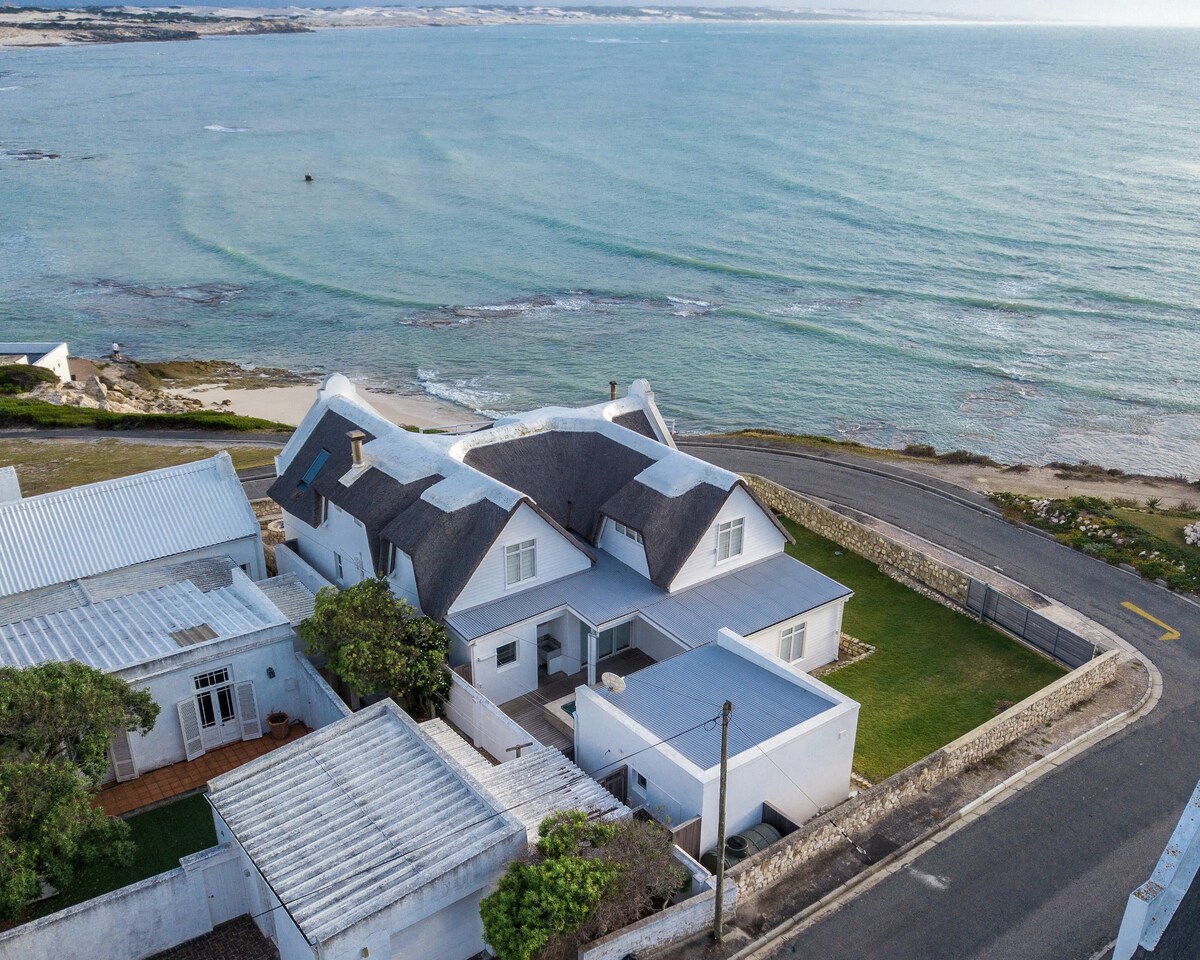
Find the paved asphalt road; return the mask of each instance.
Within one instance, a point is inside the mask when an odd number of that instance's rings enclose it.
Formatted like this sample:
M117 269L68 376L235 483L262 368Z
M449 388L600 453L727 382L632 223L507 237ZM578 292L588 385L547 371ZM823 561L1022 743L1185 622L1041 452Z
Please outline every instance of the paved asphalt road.
M863 960L1087 960L1115 937L1129 892L1148 877L1200 774L1200 607L1144 581L999 518L981 499L957 489L955 500L908 482L930 485L929 479L872 461L805 459L783 453L684 445L690 452L735 471L757 473L798 491L857 508L993 568L1092 617L1144 651L1163 673L1164 691L1159 706L1147 716L1032 785L778 950L777 957ZM1119 606L1128 600L1181 632L1180 641L1160 642L1161 629ZM1186 945L1174 957L1200 957L1200 943Z

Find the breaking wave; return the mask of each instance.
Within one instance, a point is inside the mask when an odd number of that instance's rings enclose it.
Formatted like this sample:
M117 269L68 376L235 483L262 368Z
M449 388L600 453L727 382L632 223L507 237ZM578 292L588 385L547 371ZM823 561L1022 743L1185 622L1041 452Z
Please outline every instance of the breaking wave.
M229 127L217 124L211 124L204 127L205 130L221 133L236 133L249 132L249 128L243 127Z
M492 419L498 419L506 415L505 411L499 408L500 404L509 399L508 395L501 392L487 389L482 386L478 377L442 381L438 379L439 375L437 370L427 369L417 369L418 383L427 395L459 405L480 416Z

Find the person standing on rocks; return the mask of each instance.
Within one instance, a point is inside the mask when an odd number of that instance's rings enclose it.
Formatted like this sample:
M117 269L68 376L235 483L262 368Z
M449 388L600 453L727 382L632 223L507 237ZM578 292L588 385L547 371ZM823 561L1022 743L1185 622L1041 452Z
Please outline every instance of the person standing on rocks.
M120 343L114 341L112 344L112 355L114 360L119 361L123 360L122 359Z

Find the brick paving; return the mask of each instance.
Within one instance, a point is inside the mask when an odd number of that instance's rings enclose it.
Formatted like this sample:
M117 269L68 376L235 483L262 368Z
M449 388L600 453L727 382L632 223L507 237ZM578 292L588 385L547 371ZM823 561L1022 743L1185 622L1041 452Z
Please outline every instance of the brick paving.
M202 791L208 781L240 766L279 747L293 742L310 732L303 724L293 724L284 740L276 741L268 734L256 740L240 741L212 750L193 761L185 761L151 771L133 780L111 785L101 790L95 801L111 816L125 816L167 803L178 798Z
M155 955L147 960L279 960L279 954L273 943L263 935L249 915L243 915L214 928L212 932Z

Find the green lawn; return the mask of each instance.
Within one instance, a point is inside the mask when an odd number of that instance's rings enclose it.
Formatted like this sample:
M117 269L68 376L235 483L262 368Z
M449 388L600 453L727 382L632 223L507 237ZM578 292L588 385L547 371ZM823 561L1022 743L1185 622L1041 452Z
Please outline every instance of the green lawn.
M1189 546L1184 538L1183 528L1197 520L1196 513L1186 514L1177 511L1165 512L1148 512L1116 507L1111 510L1115 515L1178 547L1200 553L1200 547Z
M139 429L182 430L248 431L290 433L295 427L271 421L213 410L199 410L185 413L165 414L122 413L96 409L58 405L25 397L0 396L0 427L69 428L104 430L135 430Z
M58 895L37 905L31 912L31 918L48 914L177 867L180 858L215 845L217 841L210 808L202 795L196 795L132 817L128 819L137 848L134 860L128 867L119 868L103 865L94 865L79 871L74 881Z
M785 519L797 542L787 552L856 591L846 605L843 631L877 647L877 651L865 660L826 676L825 682L861 703L854 766L859 773L877 783L996 715L1000 702L1016 703L1064 674L1064 670L990 627L980 624L916 593L880 572L874 564L841 548Z

